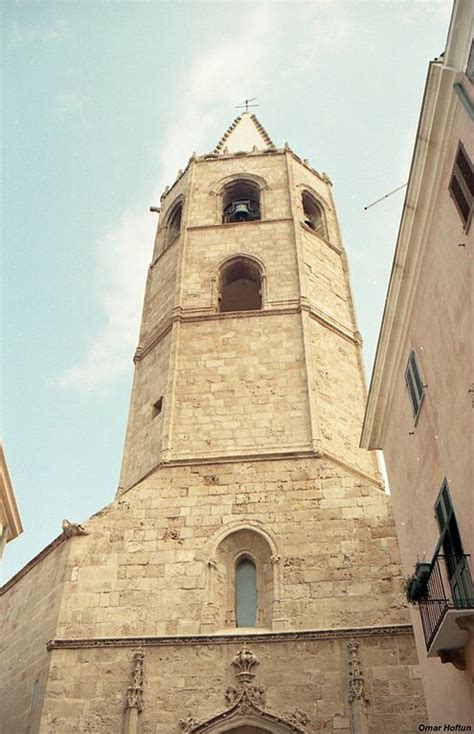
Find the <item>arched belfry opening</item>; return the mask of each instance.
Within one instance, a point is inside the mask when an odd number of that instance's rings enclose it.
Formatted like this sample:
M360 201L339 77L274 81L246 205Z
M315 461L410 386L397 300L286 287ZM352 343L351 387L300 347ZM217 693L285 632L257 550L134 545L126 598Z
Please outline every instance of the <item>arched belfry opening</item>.
M258 264L249 258L239 256L225 263L221 268L219 282L219 311L224 312L258 310L262 308L262 271Z
M302 198L304 217L304 223L312 229L312 230L325 237L326 235L326 230L322 208L313 196L308 191L303 191Z
M245 179L241 179L228 184L225 188L223 194L223 222L228 223L247 222L261 219L260 188L256 183Z
M168 219L166 230L166 237L165 248L170 244L179 236L181 229L183 202L179 201L172 209Z

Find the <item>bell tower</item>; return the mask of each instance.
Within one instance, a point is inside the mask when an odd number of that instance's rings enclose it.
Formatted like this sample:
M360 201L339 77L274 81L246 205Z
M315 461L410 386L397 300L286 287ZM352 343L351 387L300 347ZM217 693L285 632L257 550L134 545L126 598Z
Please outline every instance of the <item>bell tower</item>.
M324 457L377 485L379 481L374 457L357 447L366 392L361 362L361 341L355 320L345 252L343 248L329 180L286 147L278 150L254 114L245 111L226 131L212 154L193 156L172 187L163 194L153 256L148 275L139 344L135 357L135 376L120 487L125 491L151 472L170 463Z
M58 537L12 581L3 596L7 666L0 709L9 734L62 734L66 732L165 734L397 734L416 730L426 717L411 624L401 593L402 579L389 498L384 494L374 457L358 447L365 397L360 338L355 321L348 272L329 180L286 146L277 148L255 116L247 111L234 121L211 154L194 156L171 187L164 192L146 288L120 486L116 499L85 522L79 534ZM28 609L24 642L18 644L17 619Z

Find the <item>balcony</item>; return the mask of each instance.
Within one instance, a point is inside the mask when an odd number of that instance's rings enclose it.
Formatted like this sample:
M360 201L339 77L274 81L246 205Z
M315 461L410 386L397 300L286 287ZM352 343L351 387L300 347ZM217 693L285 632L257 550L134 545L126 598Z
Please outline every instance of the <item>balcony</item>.
M474 593L467 555L450 555L437 553L429 566L428 572L423 580L423 590L418 601L427 650L429 657L439 656L443 662L451 662L460 669L465 669L464 656L464 649L469 638L474 632Z

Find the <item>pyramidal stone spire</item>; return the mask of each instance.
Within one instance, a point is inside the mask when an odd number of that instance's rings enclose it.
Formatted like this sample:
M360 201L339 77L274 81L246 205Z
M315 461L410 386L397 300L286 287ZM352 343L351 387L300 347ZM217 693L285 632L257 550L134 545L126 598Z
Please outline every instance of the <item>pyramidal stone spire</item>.
M258 151L272 149L275 147L271 139L255 115L245 111L241 116L237 117L221 138L214 151L218 154L244 152L250 152L256 148Z

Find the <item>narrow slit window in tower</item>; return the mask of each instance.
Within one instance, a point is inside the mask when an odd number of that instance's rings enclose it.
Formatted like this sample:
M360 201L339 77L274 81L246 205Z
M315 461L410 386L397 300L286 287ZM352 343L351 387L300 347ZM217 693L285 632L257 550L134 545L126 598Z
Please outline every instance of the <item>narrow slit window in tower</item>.
M304 192L302 196L304 215L304 223L319 234L325 236L325 230L322 212L320 207L311 195L306 192Z
M256 627L257 602L257 588L256 567L252 560L246 556L238 561L235 574L236 606L236 627Z
M182 203L180 202L174 209L170 217L169 222L167 228L166 245L168 245L176 239L180 233L181 228L182 208Z
M261 274L257 265L251 261L244 258L238 258L223 268L221 274L219 308L221 312L241 311L252 310L258 310L262 308L261 281Z
M223 223L247 222L261 219L260 204L260 190L258 186L252 182L241 180L233 183L224 189L223 204Z

